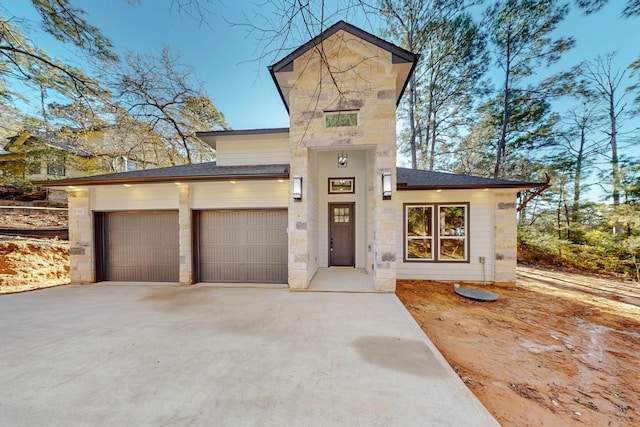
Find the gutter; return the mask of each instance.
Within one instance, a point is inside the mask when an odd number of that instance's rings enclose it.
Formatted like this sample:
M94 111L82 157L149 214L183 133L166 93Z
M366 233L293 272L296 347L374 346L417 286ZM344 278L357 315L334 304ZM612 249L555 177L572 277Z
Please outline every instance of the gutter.
M163 183L217 181L242 180L244 181L289 179L289 174L287 170L286 172L274 174L231 174L225 175L179 176L145 177L129 178L125 177L117 178L104 178L97 180L90 177L50 181L33 181L35 185L46 187L59 187L72 186L95 185L132 184L157 183Z

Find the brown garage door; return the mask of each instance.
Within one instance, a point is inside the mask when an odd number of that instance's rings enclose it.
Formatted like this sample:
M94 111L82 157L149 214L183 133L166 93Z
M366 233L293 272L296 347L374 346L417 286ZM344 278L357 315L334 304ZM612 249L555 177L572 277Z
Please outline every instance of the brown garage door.
M287 232L287 210L225 210L223 211L203 211L199 213L199 249L200 281L205 282L275 283L287 283L287 255L288 251Z
M105 280L116 281L149 281L178 282L179 276L178 213L171 211L147 212L113 212L105 213L103 217L105 241L103 245L104 257L104 270Z

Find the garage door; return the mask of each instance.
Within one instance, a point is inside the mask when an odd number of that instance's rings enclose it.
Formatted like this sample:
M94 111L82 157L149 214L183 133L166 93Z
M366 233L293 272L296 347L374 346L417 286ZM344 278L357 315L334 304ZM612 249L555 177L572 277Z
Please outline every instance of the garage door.
M234 210L232 211L203 211L199 213L200 221L200 232L199 247L200 281L205 282L275 283L287 283L287 255L288 251L287 232L287 210Z
M106 238L104 245L104 264L105 279L113 281L147 281L178 282L179 278L178 212L167 211L157 212L110 212L104 214L104 234Z

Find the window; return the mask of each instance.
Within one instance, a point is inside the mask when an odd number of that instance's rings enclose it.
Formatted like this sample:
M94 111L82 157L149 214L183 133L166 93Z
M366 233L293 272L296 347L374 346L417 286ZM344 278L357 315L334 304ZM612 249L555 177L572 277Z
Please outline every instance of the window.
M439 224L440 228L439 235L439 260L461 260L463 261L467 259L466 248L466 237L465 233L466 217L466 206L454 205L456 206L439 206Z
M349 223L350 221L350 208L346 207L335 207L333 210L334 219L334 223Z
M469 260L468 251L467 226L468 222L468 204L437 204L432 205L405 205L405 261L445 261L464 262Z
M407 206L406 211L407 225L406 259L411 260L433 260L433 206Z
M334 127L358 126L358 113L351 111L342 111L340 112L333 112L325 114L325 127L329 128Z
M26 170L26 174L29 175L36 175L41 173L41 163L40 159L32 157L28 156L30 157L27 157L25 162Z
M47 160L47 174L55 176L64 176L66 172L65 163L64 158L52 157Z

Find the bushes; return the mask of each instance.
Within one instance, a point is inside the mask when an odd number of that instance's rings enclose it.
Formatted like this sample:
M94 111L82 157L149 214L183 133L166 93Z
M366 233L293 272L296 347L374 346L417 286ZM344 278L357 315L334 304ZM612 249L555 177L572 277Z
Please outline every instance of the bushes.
M529 227L521 227L518 232L519 260L533 263L550 265L569 268L587 272L595 272L601 274L608 274L620 277L631 278L636 281L640 281L640 236L614 235L609 232L598 230L587 231L584 235L584 243L580 244L561 239Z

